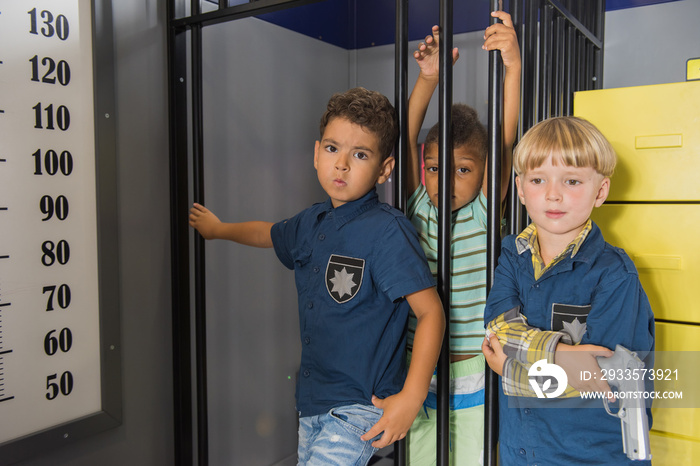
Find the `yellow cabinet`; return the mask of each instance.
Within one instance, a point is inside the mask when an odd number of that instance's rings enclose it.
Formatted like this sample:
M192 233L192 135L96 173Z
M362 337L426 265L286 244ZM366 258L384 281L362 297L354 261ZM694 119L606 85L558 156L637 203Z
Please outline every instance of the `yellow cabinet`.
M656 368L677 369L684 380L683 401L669 404L668 400L655 401L652 407L653 423L650 438L653 465L700 465L700 374L700 318L700 181L700 81L680 83L579 92L574 99L574 114L594 123L612 144L618 154L618 163L612 178L610 194L605 204L593 212L592 218L599 225L607 242L624 249L635 263L656 318ZM655 390L677 390L682 384L677 381L655 383Z
M608 201L700 201L700 185L698 178L700 167L700 81L578 92L574 98L575 115L585 118L598 127L612 144L619 156Z
M613 245L624 249L634 262L638 270L641 283L649 299L656 319L686 322L700 322L700 240L697 235L700 228L700 204L605 204L593 211L592 218L600 227L606 241ZM698 341L697 349L700 350L700 338ZM612 185L617 182L613 178Z
M677 379L683 381L675 384L672 380L655 384L655 390L681 392L684 400L661 400L652 404L653 425L650 437L653 466L678 465L695 465L700 463L700 399L697 398L700 385L700 373L697 369L697 362L692 360L697 357L700 338L700 326L658 322L656 326L657 346L656 350L657 360L655 366L660 369L673 368L678 370Z

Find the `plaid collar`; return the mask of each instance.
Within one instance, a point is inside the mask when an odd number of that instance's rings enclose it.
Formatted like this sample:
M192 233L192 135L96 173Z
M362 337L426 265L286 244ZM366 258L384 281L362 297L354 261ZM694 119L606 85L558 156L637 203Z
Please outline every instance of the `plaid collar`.
M574 257L579 250L592 228L592 222L589 217L586 224L582 230L572 242L558 255L546 266L541 258L539 244L537 237L537 230L536 226L533 222L517 236L515 242L518 254L521 254L529 249L532 253L532 259L535 276L535 279L539 279L545 271L552 267L562 260L567 257Z

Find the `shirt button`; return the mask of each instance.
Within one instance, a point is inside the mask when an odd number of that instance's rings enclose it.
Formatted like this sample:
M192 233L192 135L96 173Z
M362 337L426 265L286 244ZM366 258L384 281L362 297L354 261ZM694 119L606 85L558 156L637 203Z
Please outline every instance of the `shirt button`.
M310 337L305 337L304 341L306 345L310 344Z
M527 416L528 415L531 413L531 410L526 408L525 410L524 408L524 412Z
M305 370L303 373L304 377L308 377L310 376L310 372L309 370Z
M313 302L309 302L307 305L308 310L309 309L312 309L314 306Z
M322 241L325 239L325 234L319 234L318 239Z
M523 455L527 454L526 453L525 449L520 448L522 449L519 450L519 454ZM309 372L307 371L305 371L305 376L306 374L306 372Z
M316 266L313 269L314 273L318 273L320 271L320 267Z

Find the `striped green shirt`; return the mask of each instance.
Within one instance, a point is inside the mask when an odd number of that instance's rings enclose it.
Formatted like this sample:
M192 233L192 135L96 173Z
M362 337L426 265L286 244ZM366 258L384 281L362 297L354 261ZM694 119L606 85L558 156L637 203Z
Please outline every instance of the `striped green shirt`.
M451 303L449 328L451 354L463 355L468 354L481 354L481 344L484 338L484 327L483 316L486 299L486 264L487 218L486 199L482 191L472 202L452 213L452 252ZM438 210L431 202L424 186L420 185L408 201L407 215L417 230L432 273L436 277L437 267ZM408 348L411 349L416 326L416 317L410 312L409 317Z

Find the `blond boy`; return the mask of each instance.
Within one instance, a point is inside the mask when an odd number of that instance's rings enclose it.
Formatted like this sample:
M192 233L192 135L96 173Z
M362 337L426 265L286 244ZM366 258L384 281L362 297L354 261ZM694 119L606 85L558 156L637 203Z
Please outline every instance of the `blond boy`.
M533 222L521 233L504 238L493 286L487 300L485 319L489 335L481 348L490 367L502 377L499 425L500 458L503 464L513 465L526 464L650 464L628 459L623 452L620 421L606 413L600 399L592 407L574 390L607 392L610 388L600 378L586 381L579 378L581 371L595 372L599 369L595 356L611 356L610 348L620 345L644 355L650 355L654 347L654 318L634 265L623 250L606 243L599 228L590 220L591 210L601 206L607 197L616 160L614 150L597 128L587 121L574 117L558 117L543 121L528 131L515 149L514 158L518 195ZM567 373L570 386L560 398L550 398L532 406L523 397L534 396L527 386L529 367L542 359L561 366Z

